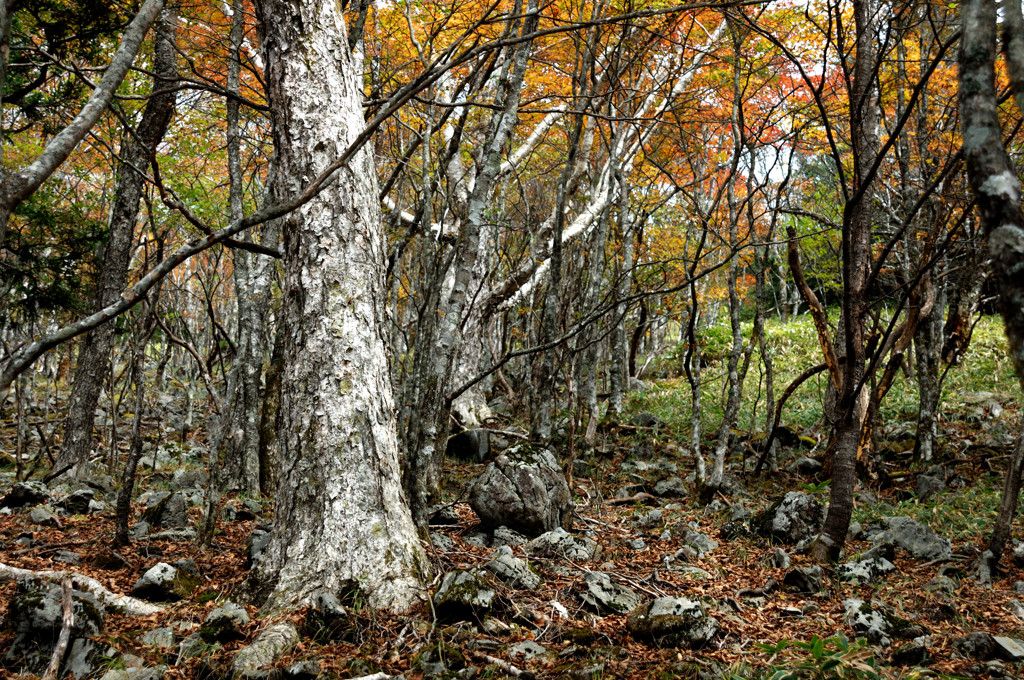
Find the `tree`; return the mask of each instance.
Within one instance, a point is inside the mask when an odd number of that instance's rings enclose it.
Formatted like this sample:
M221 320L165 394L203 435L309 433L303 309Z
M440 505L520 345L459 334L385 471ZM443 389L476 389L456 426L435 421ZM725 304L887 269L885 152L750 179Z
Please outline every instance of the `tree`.
M281 468L275 507L275 528L270 544L253 571L250 584L254 596L273 608L293 607L307 600L318 590L336 591L355 580L374 606L403 609L419 598L425 560L402 488L392 385L384 329L384 266L386 253L373 156L365 147L350 156L328 188L283 220L285 274L282 331L286 333L279 416ZM340 5L326 0L264 0L259 3L267 89L272 112L278 167L276 192L286 198L300 195L308 182L345 153L364 129L361 50L350 48Z

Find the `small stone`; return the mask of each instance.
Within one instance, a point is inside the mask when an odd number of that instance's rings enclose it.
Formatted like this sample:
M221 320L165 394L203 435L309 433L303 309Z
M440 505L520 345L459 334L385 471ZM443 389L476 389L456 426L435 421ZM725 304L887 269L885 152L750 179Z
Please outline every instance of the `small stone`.
M562 528L557 528L538 537L527 544L526 549L533 555L556 558L563 557L574 561L587 562L593 560L599 552L599 545L593 540L586 537L575 538Z
M627 628L634 638L659 647L681 647L688 646L699 647L708 642L717 634L719 627L717 620L707 614L700 602L686 598L668 597L661 597L633 608L627 619Z
M642 528L652 528L660 524L663 520L664 513L662 509L655 509L636 517L635 520L638 526Z
M543 646L531 640L527 640L511 647L509 652L512 657L520 656L525 660L531 660L550 656L551 652Z
M48 510L44 507L36 507L29 512L29 520L31 523L43 526L58 526L59 520Z
M430 532L430 542L434 549L441 552L450 552L454 550L454 541L446 535L438 532Z
M881 577L896 571L896 566L886 558L878 557L849 562L837 566L836 575L839 580L861 585L865 585L873 583Z
M624 540L623 543L626 547L632 550L643 550L646 548L646 544L642 538L633 538Z
M952 645L955 650L965 657L983 661L991 659L996 653L996 642L991 634L981 631L976 631L953 641Z
M150 568L135 584L132 591L133 596L153 601L175 601L189 597L199 583L199 579L192 575L180 570L169 564L161 562Z
M781 569L788 569L791 565L791 560L786 551L781 548L775 548L772 554L772 560L775 567Z
M600 572L587 572L583 577L588 590L582 597L584 601L599 610L605 610L618 614L627 613L639 604L641 598L635 591L613 581L608 574Z
M445 574L434 598L434 607L439 618L468 620L490 612L496 593L479 574L468 571L453 571Z
M168 649L174 646L175 637L173 628L167 627L163 627L145 633L140 637L140 641L145 644L162 649L166 648Z
M503 546L517 546L522 545L528 542L529 538L521 533L511 529L506 526L501 526L494 530L491 540L491 546L496 548Z
M246 637L241 629L250 622L250 618L245 609L232 602L228 601L208 614L199 633L205 642L225 642Z
M785 543L793 544L812 538L819 533L824 520L825 511L823 506L805 492L789 492L781 499L753 518L751 527L760 534Z
M897 646L892 652L890 659L892 664L898 666L923 666L928 664L931 659L930 655L926 646L912 642Z
M710 553L718 547L718 543L704 534L694 531L688 531L683 540L686 545L692 547L697 553L698 557L702 557Z
M486 569L492 573L500 580L515 589L534 590L540 585L542 579L537 572L530 568L526 561L514 556L509 546L500 546L492 555L490 561L485 565Z
M85 515L90 513L90 504L93 500L95 495L94 491L90 489L80 489L61 499L55 503L56 507L60 508L70 515Z
M53 561L72 565L77 565L81 563L81 554L73 551L61 550L52 558Z

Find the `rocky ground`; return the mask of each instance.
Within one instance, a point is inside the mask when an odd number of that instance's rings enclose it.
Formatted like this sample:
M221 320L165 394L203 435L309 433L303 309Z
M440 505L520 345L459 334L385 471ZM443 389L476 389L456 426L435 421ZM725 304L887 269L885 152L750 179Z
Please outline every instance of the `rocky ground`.
M364 608L358 591L322 595L314 607L287 620L267 620L241 602L237 589L272 524L272 511L265 500L227 498L212 549L200 552L193 543L206 478L201 447L155 446L149 451L134 512L134 544L113 551L113 479L97 473L80 486L4 483L0 504L1 647L4 673L26 677L43 673L61 626L60 572L76 573L73 601L76 616L64 672L107 680L218 677L443 677L664 678L770 677L777 672L834 668L822 677L1021 676L1024 647L1024 548L1005 560L1006 570L987 585L978 582L972 561L990 522L1009 439L1003 434L930 468L893 473L900 481L887 490L862 490L845 562L822 568L801 554L824 516L825 493L815 479L820 465L796 437L782 458L789 469L760 478L737 476L706 508L695 504L690 457L659 435L657 418L645 417L605 435L596 451L575 461L570 482L559 471L565 451L549 452L475 432L456 440L446 486L450 500L435 510L428 549L436 574L422 606L407 615L384 615ZM510 495L524 502L494 502Z

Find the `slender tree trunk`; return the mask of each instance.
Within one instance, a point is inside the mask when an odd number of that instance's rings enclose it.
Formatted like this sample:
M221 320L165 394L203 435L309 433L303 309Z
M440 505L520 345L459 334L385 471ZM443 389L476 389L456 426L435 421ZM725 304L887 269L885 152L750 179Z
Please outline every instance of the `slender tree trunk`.
M249 592L270 609L294 608L308 602L316 591L336 592L351 580L357 582L373 606L402 610L421 597L421 584L426 564L401 482L396 420L384 318L386 247L371 149L357 150L320 194L284 219L285 280L282 314L288 333L284 341L279 438L282 463L275 506L275 526L270 543L250 574ZM328 0L259 1L265 73L276 142L279 186L282 196L297 196L309 180L342 155L363 129L362 53L350 50L341 6Z
M622 259L616 286L617 303L615 309L615 327L612 334L611 353L609 415L617 420L622 415L625 396L628 386L628 366L627 321L628 305L626 300L632 289L633 273L634 243L629 210L629 186L624 172L620 170L619 181L618 214L617 218L619 235L622 241Z
M164 11L156 31L153 90L162 91L148 100L137 131L125 130L121 150L122 160L118 167L114 203L111 211L108 236L94 306L97 311L117 300L126 284L129 265L134 248L134 232L145 177L138 170L147 167L166 131L174 111L175 95L173 88L178 78L177 59L174 42L177 18L172 12ZM79 352L64 430L64 437L55 468L60 469L73 464L76 476L84 472L93 444L94 415L104 381L114 340L115 324L107 322L86 334Z

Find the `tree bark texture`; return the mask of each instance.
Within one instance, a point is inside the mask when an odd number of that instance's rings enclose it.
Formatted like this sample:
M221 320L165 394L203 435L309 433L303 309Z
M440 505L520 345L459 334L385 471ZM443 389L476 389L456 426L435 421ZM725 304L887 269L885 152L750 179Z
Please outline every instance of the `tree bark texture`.
M116 189L95 303L97 312L117 300L126 285L129 265L134 248L134 234L145 177L138 170L147 167L166 131L174 111L176 96L171 86L178 80L177 55L174 41L177 19L175 14L165 11L159 23L154 42L154 71L153 90L161 91L148 101L137 131L125 130ZM77 475L83 471L92 447L94 416L101 390L107 375L115 328L113 323L107 322L87 333L79 351L61 449L57 457L56 470L74 464Z
M284 249L284 364L281 380L279 443L281 460L272 539L250 576L250 593L270 610L291 609L309 601L316 591L336 592L351 581L357 582L373 606L401 610L420 598L425 559L401 483L395 409L385 335L385 244L372 151L362 147L340 168L324 191L283 219ZM277 190L283 197L296 197L318 174L342 155L364 129L361 53L350 51L341 6L327 0L263 0L258 4L263 34L265 76L272 113L278 165Z

